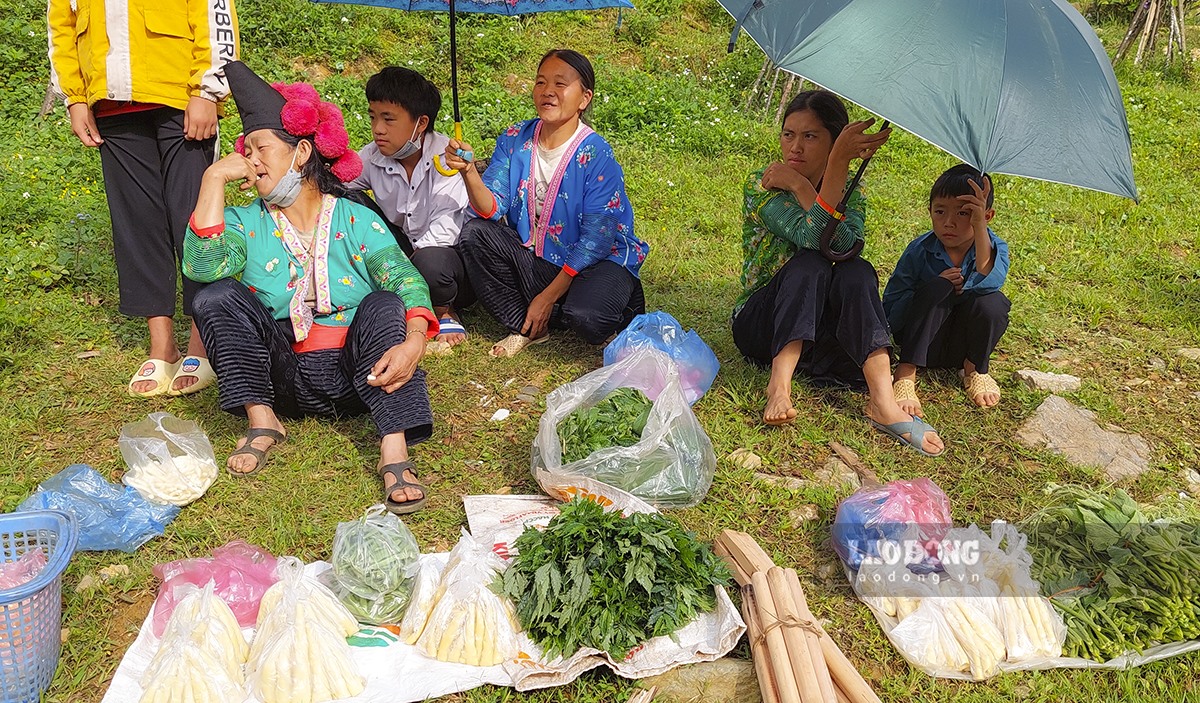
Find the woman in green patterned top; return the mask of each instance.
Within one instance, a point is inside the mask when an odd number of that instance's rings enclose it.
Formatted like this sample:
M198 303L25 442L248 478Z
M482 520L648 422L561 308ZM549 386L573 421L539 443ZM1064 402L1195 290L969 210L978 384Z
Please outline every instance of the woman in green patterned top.
M342 197L345 184L362 171L356 152L350 150L341 112L306 83L268 85L238 61L224 67L246 132L231 154L207 168L184 242L184 272L191 279L207 284L195 297L195 318L218 378L222 409L248 418L249 429L226 463L230 474L246 477L264 468L269 452L287 438L279 417L371 415L382 441L377 470L385 484L383 501L391 512L408 513L420 508L427 496L408 453L409 446L430 437L433 419L423 371L418 368L428 338L438 332L427 285L380 219L370 209ZM247 206L224 207L226 185L236 183L244 190L255 188L260 196Z
M868 158L887 140L890 130L867 134L871 121L851 122L841 99L825 90L800 92L787 107L779 140L783 159L749 175L744 186L744 203L742 293L734 310L733 337L740 351L752 362L771 369L763 421L770 426L791 423L797 415L791 396L793 374L798 368L815 380L866 388L870 397L864 413L873 426L922 453L935 456L945 450L941 439L929 424L900 410L893 396L890 373L890 335L879 294L877 274L871 264L858 257L833 264L820 253L820 234L833 219L840 219L831 246L835 251L847 251L863 238L866 200L860 186L851 193L845 215L839 215L834 206L844 198L851 161Z

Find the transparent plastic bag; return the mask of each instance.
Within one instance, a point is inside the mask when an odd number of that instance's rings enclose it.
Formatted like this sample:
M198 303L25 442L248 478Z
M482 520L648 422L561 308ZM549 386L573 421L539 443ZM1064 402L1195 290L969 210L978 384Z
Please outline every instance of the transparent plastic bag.
M114 549L126 552L132 552L149 540L162 534L166 526L180 513L177 506L149 502L134 488L111 483L88 465L78 464L68 467L40 484L36 490L18 506L17 511L46 510L59 510L76 516L79 528L78 551L100 551Z
M948 499L943 491L927 477L918 479L894 481L885 485L863 488L839 504L832 532L833 546L848 569L857 570L864 559L887 558L880 551L880 545L900 542L900 537L915 525L917 531L916 542L906 538L901 545L907 563L923 563L926 570L939 569L936 557L941 539L952 526Z
M358 625L333 594L315 580L303 573L303 565L298 559L283 557L278 562L279 580L264 596L254 639L251 644L247 668L251 691L263 703L319 702L356 696L365 689L366 681L355 664L346 637L357 631Z
M716 457L709 439L683 396L677 366L667 355L653 348L635 350L614 365L601 368L556 389L547 396L545 413L541 417L531 454L532 473L542 489L552 494L572 485L575 478L593 479L628 492L661 508L690 507L700 502L709 490L716 470ZM577 408L594 406L618 388L634 388L643 392L654 402L640 440L631 447L616 446L595 451L587 458L563 465L561 444L557 431L559 423Z
M615 364L637 349L653 348L668 354L679 368L681 387L689 404L693 404L711 388L721 365L711 349L693 329L685 330L674 317L663 311L639 314L605 347L603 358L606 366Z
M212 581L217 596L230 607L240 627L253 627L256 622L262 597L276 581L276 558L259 547L237 540L215 549L211 557L187 559L158 564L152 570L161 583L154 607L152 627L155 634L161 635L178 602L190 591L189 587L202 587Z
M143 690L139 703L225 703L244 700L245 694L242 685L230 677L225 667L213 653L206 649L196 646L187 634L165 641L140 680Z
M180 419L169 413L157 412L148 414L147 419L125 425L121 430L119 448L128 468L122 480L125 484L134 487L148 500L182 507L202 497L217 477L218 469L213 449L206 435L196 422Z
M413 583L410 600L400 624L400 636L407 644L415 644L424 629L429 616L436 602L437 593L444 566L432 558L426 558L419 561L414 570Z
M426 655L437 660L479 666L492 666L514 658L518 655L517 628L515 614L509 601L491 590L491 586L506 564L485 545L481 545L464 532L441 579L435 594L435 603L415 645Z
M331 558L332 568L331 588L341 601L359 621L371 624L390 624L399 622L406 610L412 588L412 569L420 555L416 539L398 516L390 513L381 505L371 507L359 520L339 523L336 529Z
M179 590L183 595L167 623L161 639L159 652L151 663L151 670L155 669L155 661L171 653L171 644L177 640L183 640L208 654L222 667L227 678L240 686L243 681L242 667L248 658L249 646L231 609L214 591L214 584L210 581L203 589L187 583Z

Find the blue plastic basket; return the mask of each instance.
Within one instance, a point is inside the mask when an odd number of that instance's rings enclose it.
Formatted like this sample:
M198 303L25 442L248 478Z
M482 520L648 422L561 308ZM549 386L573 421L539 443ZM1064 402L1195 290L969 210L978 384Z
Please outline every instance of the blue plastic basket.
M0 557L6 562L15 561L27 552L38 549L45 553L48 562L32 580L20 586L0 591L0 700L4 703L36 703L53 678L59 658L61 639L61 588L62 576L75 549L79 533L74 516L58 511L31 511L0 515Z

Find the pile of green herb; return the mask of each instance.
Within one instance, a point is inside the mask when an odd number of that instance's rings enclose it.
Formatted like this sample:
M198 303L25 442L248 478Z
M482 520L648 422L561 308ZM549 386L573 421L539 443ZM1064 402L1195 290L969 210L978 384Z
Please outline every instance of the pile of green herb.
M1130 496L1119 490L1110 496L1086 488L1051 486L1050 503L1020 526L1029 538L1029 551L1033 558L1032 575L1063 616L1068 630L1063 654L1104 662L1130 651L1139 652L1154 644L1187 641L1200 637L1200 585L1194 581L1200 570L1200 536L1194 520L1150 519Z
M652 402L639 390L631 388L618 388L598 403L588 408L578 408L558 423L557 432L562 447L563 463L567 464L589 457L595 450L616 446L628 447L636 444L640 439L651 410Z
M567 503L543 531L529 527L514 543L519 553L497 583L497 590L513 599L521 626L549 657L568 656L585 646L605 651L620 661L634 647L650 638L672 634L703 612L714 610L716 599L714 588L725 584L730 576L723 562L706 546L671 518L658 514L636 513L624 518L619 511L606 512L595 502L579 499Z

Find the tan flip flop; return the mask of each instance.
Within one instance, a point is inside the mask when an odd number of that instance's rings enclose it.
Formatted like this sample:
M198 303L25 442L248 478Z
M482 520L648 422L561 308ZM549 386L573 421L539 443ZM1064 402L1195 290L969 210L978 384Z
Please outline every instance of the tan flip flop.
M215 371L207 358L189 355L182 358L179 367L171 381L166 392L167 396L180 396L196 393L213 384L217 378ZM186 376L196 377L196 382L188 387L178 390L174 388L175 381Z
M1002 394L997 383L989 374L976 372L969 375L964 375L964 387L971 401L978 407L984 407L978 403L977 398L982 395L990 393L995 393L998 397Z
M150 358L143 362L139 369L131 378L127 386L127 391L130 396L137 397L150 397L163 394L169 391L175 375L183 360L182 356L177 362L170 363L163 360ZM133 389L133 384L145 381L152 381L157 384L149 391L138 392Z
M919 409L921 407L921 403L916 391L916 385L914 380L906 378L894 381L892 386L893 390L894 400L898 403L902 401L915 401Z
M544 343L550 339L550 334L548 333L536 339L519 334L512 334L496 343L489 352L490 356L502 358L515 356L528 346Z

